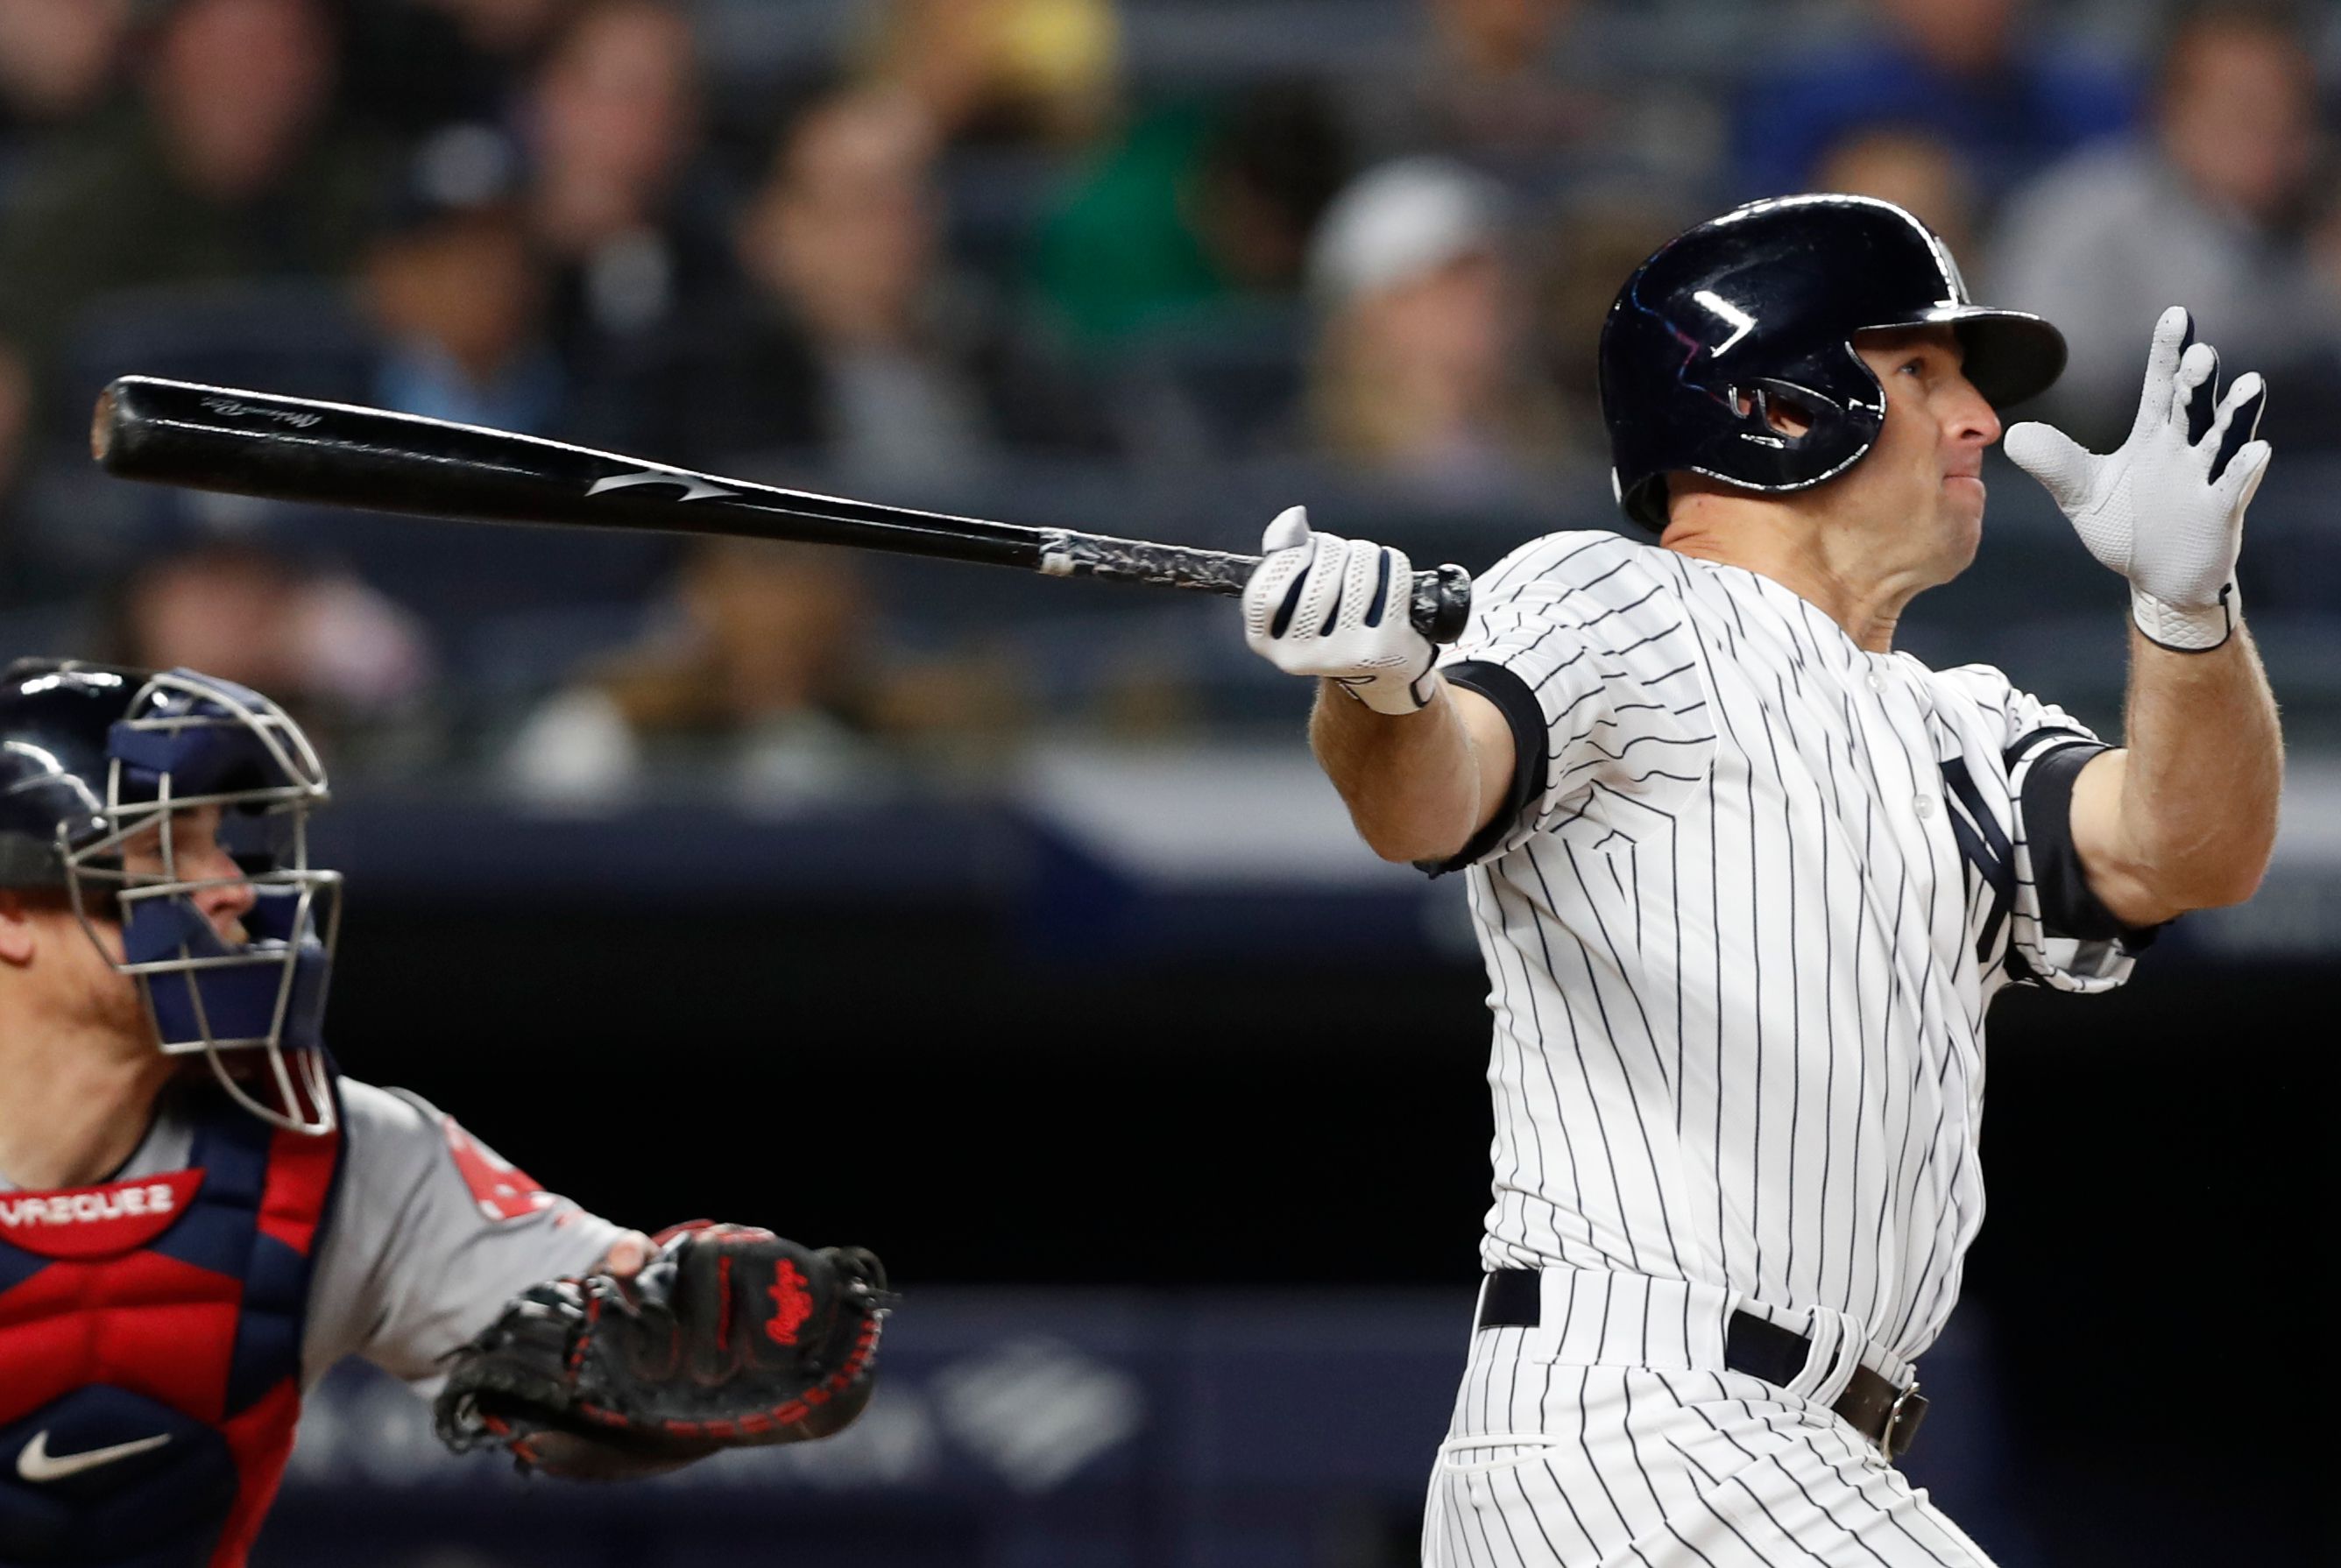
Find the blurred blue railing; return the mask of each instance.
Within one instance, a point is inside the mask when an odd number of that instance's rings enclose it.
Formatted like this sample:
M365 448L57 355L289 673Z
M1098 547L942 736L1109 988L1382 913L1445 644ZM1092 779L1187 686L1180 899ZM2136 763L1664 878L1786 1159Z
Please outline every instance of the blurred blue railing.
M615 1487L517 1478L498 1457L448 1455L430 1434L425 1405L401 1385L354 1365L335 1373L310 1399L276 1518L254 1561L261 1568L331 1561L342 1568L452 1561L500 1568L557 1562L568 1568L662 1566L1012 1564L1289 1568L1411 1562L1422 1494L1461 1369L1473 1298L1468 1283L1448 1292L1196 1294L911 1289L887 1331L879 1393L855 1426L820 1444L733 1453L649 1483ZM1926 1364L1936 1406L1914 1471L2012 1568L2036 1562L2006 1507L1998 1396L1978 1325L1967 1325L1940 1345Z

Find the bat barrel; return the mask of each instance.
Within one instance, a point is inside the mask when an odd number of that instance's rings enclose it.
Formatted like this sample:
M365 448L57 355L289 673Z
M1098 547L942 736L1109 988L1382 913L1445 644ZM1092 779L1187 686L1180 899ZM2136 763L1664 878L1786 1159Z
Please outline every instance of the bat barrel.
M581 452L532 438L378 411L144 377L124 377L110 384L98 401L92 433L93 453L106 471L122 477L275 500L497 521L536 521Z
M144 377L124 377L110 385L99 400L93 427L93 452L107 471L121 477L275 500L470 521L712 533L844 545L1039 570L1041 530L806 492L702 473L540 438L376 410Z

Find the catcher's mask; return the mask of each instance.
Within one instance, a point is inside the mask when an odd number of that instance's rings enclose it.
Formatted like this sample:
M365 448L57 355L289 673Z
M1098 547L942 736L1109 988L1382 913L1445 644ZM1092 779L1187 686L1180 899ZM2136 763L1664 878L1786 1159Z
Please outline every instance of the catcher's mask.
M156 673L72 663L15 666L0 680L0 744L12 753L0 772L0 794L45 801L54 821L51 852L31 868L58 871L75 916L114 969L135 979L163 1053L203 1056L226 1093L255 1116L291 1131L322 1136L335 1125L319 1033L339 916L340 875L309 865L306 817L329 798L324 772L306 735L274 701L234 683L184 670ZM224 938L197 901L205 891L239 883L250 891L241 942ZM216 807L218 848L234 858L235 875L223 877L216 854L199 868L184 840L189 815ZM95 922L111 917L120 921L121 958L110 952ZM19 744L28 713L52 720ZM56 878L9 877L15 885Z

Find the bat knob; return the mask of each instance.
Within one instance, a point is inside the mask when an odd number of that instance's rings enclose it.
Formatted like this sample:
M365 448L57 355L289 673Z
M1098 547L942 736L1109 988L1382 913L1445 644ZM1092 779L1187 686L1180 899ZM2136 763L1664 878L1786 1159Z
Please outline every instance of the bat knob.
M1451 643L1460 637L1468 620L1472 599L1471 575L1463 567L1450 563L1415 574L1410 617L1413 627L1434 643Z

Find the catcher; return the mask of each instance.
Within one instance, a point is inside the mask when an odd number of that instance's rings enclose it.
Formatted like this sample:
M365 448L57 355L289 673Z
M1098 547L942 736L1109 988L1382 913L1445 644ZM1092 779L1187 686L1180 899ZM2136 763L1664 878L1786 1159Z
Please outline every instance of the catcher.
M314 750L281 708L247 689L184 670L159 674L67 662L21 662L0 673L0 1562L219 1568L244 1563L290 1451L303 1392L343 1355L358 1355L434 1394L438 1431L457 1450L499 1445L524 1469L602 1478L653 1474L731 1445L802 1441L838 1431L866 1404L888 1295L877 1260L859 1249L808 1249L756 1228L695 1222L654 1237L622 1229L545 1192L419 1098L341 1077L318 1042L338 908L339 877L309 863L305 822L327 794Z

